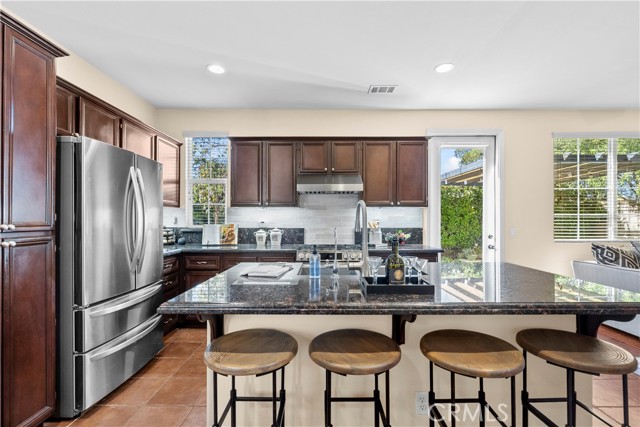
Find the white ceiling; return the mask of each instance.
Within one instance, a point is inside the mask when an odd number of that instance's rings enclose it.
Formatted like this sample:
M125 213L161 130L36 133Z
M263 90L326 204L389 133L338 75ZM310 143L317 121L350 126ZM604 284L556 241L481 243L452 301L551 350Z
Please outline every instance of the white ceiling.
M483 109L568 108L589 109L640 108L640 1L469 1L351 1L249 2L245 1L41 2L3 0L2 5L158 108L447 109ZM394 94L367 94L370 84L399 85ZM441 62L455 62L456 68L448 74L437 74L432 69ZM208 73L204 66L213 62L223 65L228 73L218 76Z

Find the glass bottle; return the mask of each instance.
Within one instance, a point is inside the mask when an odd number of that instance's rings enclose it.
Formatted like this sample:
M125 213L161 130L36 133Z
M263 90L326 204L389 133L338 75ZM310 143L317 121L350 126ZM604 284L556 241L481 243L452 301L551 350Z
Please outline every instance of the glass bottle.
M387 258L385 263L387 283L390 284L404 284L405 280L405 266L403 258L399 256L398 249L399 244L398 239L395 235L391 242L392 248L392 252Z
M320 256L317 251L316 246L315 244L314 247L313 252L310 258L309 265L309 277L312 278L320 278L321 273L320 270Z

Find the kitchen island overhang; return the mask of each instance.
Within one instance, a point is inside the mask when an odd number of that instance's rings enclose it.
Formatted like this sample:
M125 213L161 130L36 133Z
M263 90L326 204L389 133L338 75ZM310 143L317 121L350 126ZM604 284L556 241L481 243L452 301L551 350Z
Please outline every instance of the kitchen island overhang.
M425 271L427 280L434 288L434 295L363 295L359 275L353 274L340 276L338 290L330 290L332 282L328 275L322 276L319 287L310 297L310 282L308 276L300 276L296 269L277 279L270 279L263 284L259 280L245 281L243 274L258 264L254 263L239 264L161 305L158 312L162 314L194 314L213 322L213 337L221 334L222 316L230 314L241 315L392 315L394 339L402 341L405 323L413 321L417 315L575 315L578 332L594 336L599 324L606 320L631 321L640 311L640 293L615 288L508 263L479 263L455 262L451 263L429 263Z

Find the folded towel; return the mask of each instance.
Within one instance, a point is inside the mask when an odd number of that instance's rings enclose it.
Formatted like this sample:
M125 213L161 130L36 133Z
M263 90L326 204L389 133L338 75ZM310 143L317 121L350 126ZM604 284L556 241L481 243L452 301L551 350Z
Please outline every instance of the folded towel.
M244 276L253 277L278 278L282 276L293 269L293 266L289 264L261 264L254 267L242 274Z

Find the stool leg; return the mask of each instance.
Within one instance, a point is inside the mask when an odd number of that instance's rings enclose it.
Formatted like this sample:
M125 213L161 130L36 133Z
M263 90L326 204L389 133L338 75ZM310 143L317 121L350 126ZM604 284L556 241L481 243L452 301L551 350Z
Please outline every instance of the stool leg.
M515 398L516 390L516 380L515 376L512 376L510 380L511 386L511 426L514 427L517 425L516 420L516 396Z
M528 414L529 410L528 408L529 400L527 388L527 352L523 351L524 364L523 375L523 388L521 393L522 411L522 427L528 427ZM513 422L515 426L515 421L513 421Z
M451 427L456 427L457 408L456 404L455 393L455 375L452 371L450 374L450 389L451 405L451 409L450 414L452 415L451 418Z
M374 401L374 425L375 427L379 427L380 415L379 408L377 402L379 402L380 398L378 379L378 374L374 374L374 395L373 393Z
M385 427L391 427L390 420L390 384L390 375L388 369L385 373L385 397L386 417L386 421L387 423Z
M272 374L272 427L277 427L277 379L276 375L277 371L273 371Z
M429 427L435 427L435 419L434 421L435 414L433 411L435 403L434 382L433 377L434 373L433 366L433 362L429 361L429 391L428 395L429 413L428 418L429 416Z
M325 427L332 427L331 420L331 372L328 370L326 370L326 376L325 399Z
M213 371L213 414L214 420L213 427L219 427L218 420L218 405L217 401L218 397L217 392L218 391L217 384L217 373Z
M280 402L280 407L281 405L280 415L281 419L279 424L278 427L285 427L285 406L286 401L285 378L285 367L281 367L281 379Z
M622 427L630 427L629 421L628 394L628 379L627 374L622 375L623 395L623 423Z
M576 399L574 383L575 379L575 373L573 369L567 369L567 426L570 427L575 427L576 409Z
M237 395L235 385L235 376L231 376L231 380L232 384L230 393L231 403L231 425L232 427L236 427L236 401Z
M480 424L479 422L480 427L485 427L486 407L486 401L483 383L483 378L479 377L479 387L478 398L480 406Z

